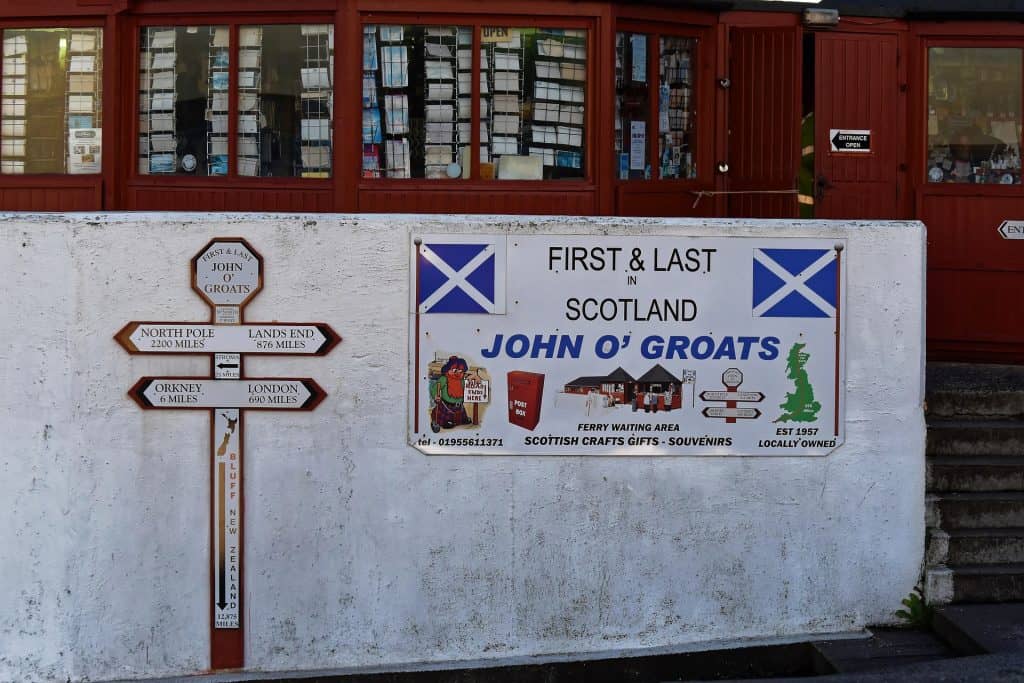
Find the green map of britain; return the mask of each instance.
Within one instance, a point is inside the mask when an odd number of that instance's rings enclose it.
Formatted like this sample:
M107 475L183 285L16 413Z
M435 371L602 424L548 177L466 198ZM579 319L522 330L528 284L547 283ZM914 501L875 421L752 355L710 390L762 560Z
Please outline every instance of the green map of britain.
M786 393L786 401L779 406L785 411L775 422L812 422L816 420L822 404L815 400L813 388L809 381L805 366L811 354L802 351L806 345L802 343L794 343L788 354L787 363L787 377L794 382L794 391Z

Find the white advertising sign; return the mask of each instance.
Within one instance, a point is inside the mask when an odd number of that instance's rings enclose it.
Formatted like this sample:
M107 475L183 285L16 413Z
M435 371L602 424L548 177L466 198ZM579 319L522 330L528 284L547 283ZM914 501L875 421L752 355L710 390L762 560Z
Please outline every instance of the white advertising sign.
M92 174L101 172L102 146L102 129L96 128L75 128L68 131L68 163L67 168L69 174Z
M844 328L842 315L845 280L843 240L792 238L642 236L502 236L413 234L410 297L411 406L409 443L426 454L669 455L825 455L843 443Z

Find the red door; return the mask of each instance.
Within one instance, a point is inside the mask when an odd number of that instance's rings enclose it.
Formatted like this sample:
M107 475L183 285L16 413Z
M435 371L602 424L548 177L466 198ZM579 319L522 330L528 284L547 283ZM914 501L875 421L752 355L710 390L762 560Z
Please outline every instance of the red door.
M892 34L825 32L815 35L815 217L831 219L891 219L901 217L898 180L904 136L899 117L903 95L900 89L898 70L898 37Z
M782 218L797 217L797 165L799 156L800 96L800 50L799 27L735 27L730 29L728 111L729 136L728 141L728 217Z

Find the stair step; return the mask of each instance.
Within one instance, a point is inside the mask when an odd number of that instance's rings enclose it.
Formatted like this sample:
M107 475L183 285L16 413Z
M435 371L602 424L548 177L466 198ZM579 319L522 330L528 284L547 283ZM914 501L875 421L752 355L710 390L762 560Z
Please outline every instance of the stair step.
M960 654L969 655L991 653L1024 652L1024 604L980 605L963 604L944 607L936 609L933 621L933 630Z
M1013 456L1024 457L1024 421L1016 420L961 420L953 419L941 420L929 415L927 434L927 455L932 456Z
M1003 418L1024 417L1024 366L1004 365L986 365L955 363L928 363L926 371L926 399L930 416L939 417Z
M955 565L948 567L953 573L953 603L1007 602L1024 600L1024 563L981 565Z
M958 492L937 494L928 496L928 525L948 532L957 529L971 529L1024 527L1024 492Z
M1024 491L1024 457L1019 458L990 456L934 456L927 459L927 491L938 492Z
M955 652L943 641L930 632L905 629L883 629L872 629L871 638L848 639L816 642L812 644L824 664L822 672L850 673L886 669L907 664L945 659L955 656Z
M1017 563L1024 564L1024 528L1004 528L1002 529L962 529L950 531L944 540L946 547L944 555L938 562L953 565L990 565L1008 563ZM929 537L929 562L933 561L933 539Z

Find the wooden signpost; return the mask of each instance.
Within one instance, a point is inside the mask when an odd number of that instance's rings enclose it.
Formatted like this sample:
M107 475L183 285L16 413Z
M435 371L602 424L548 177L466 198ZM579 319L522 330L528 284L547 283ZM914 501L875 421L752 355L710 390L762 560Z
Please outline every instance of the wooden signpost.
M313 410L327 395L312 378L246 378L244 372L244 354L326 356L342 339L326 323L244 323L244 308L263 287L262 257L242 238L214 238L191 261L191 286L211 308L210 322L129 322L113 338L131 354L206 354L210 357L211 377L142 377L127 393L142 409L189 409L210 411L211 488L211 599L210 604L211 670L234 669L244 666L243 555L243 478L244 410Z
M760 392L738 391L739 386L743 383L743 374L738 368L729 368L723 373L722 381L727 391L705 391L700 393L701 401L710 402L725 401L725 407L715 406L705 407L701 413L707 418L724 418L727 423L735 423L737 419L757 419L762 414L759 409L753 408L738 407L737 402L759 402L764 400L764 394Z

